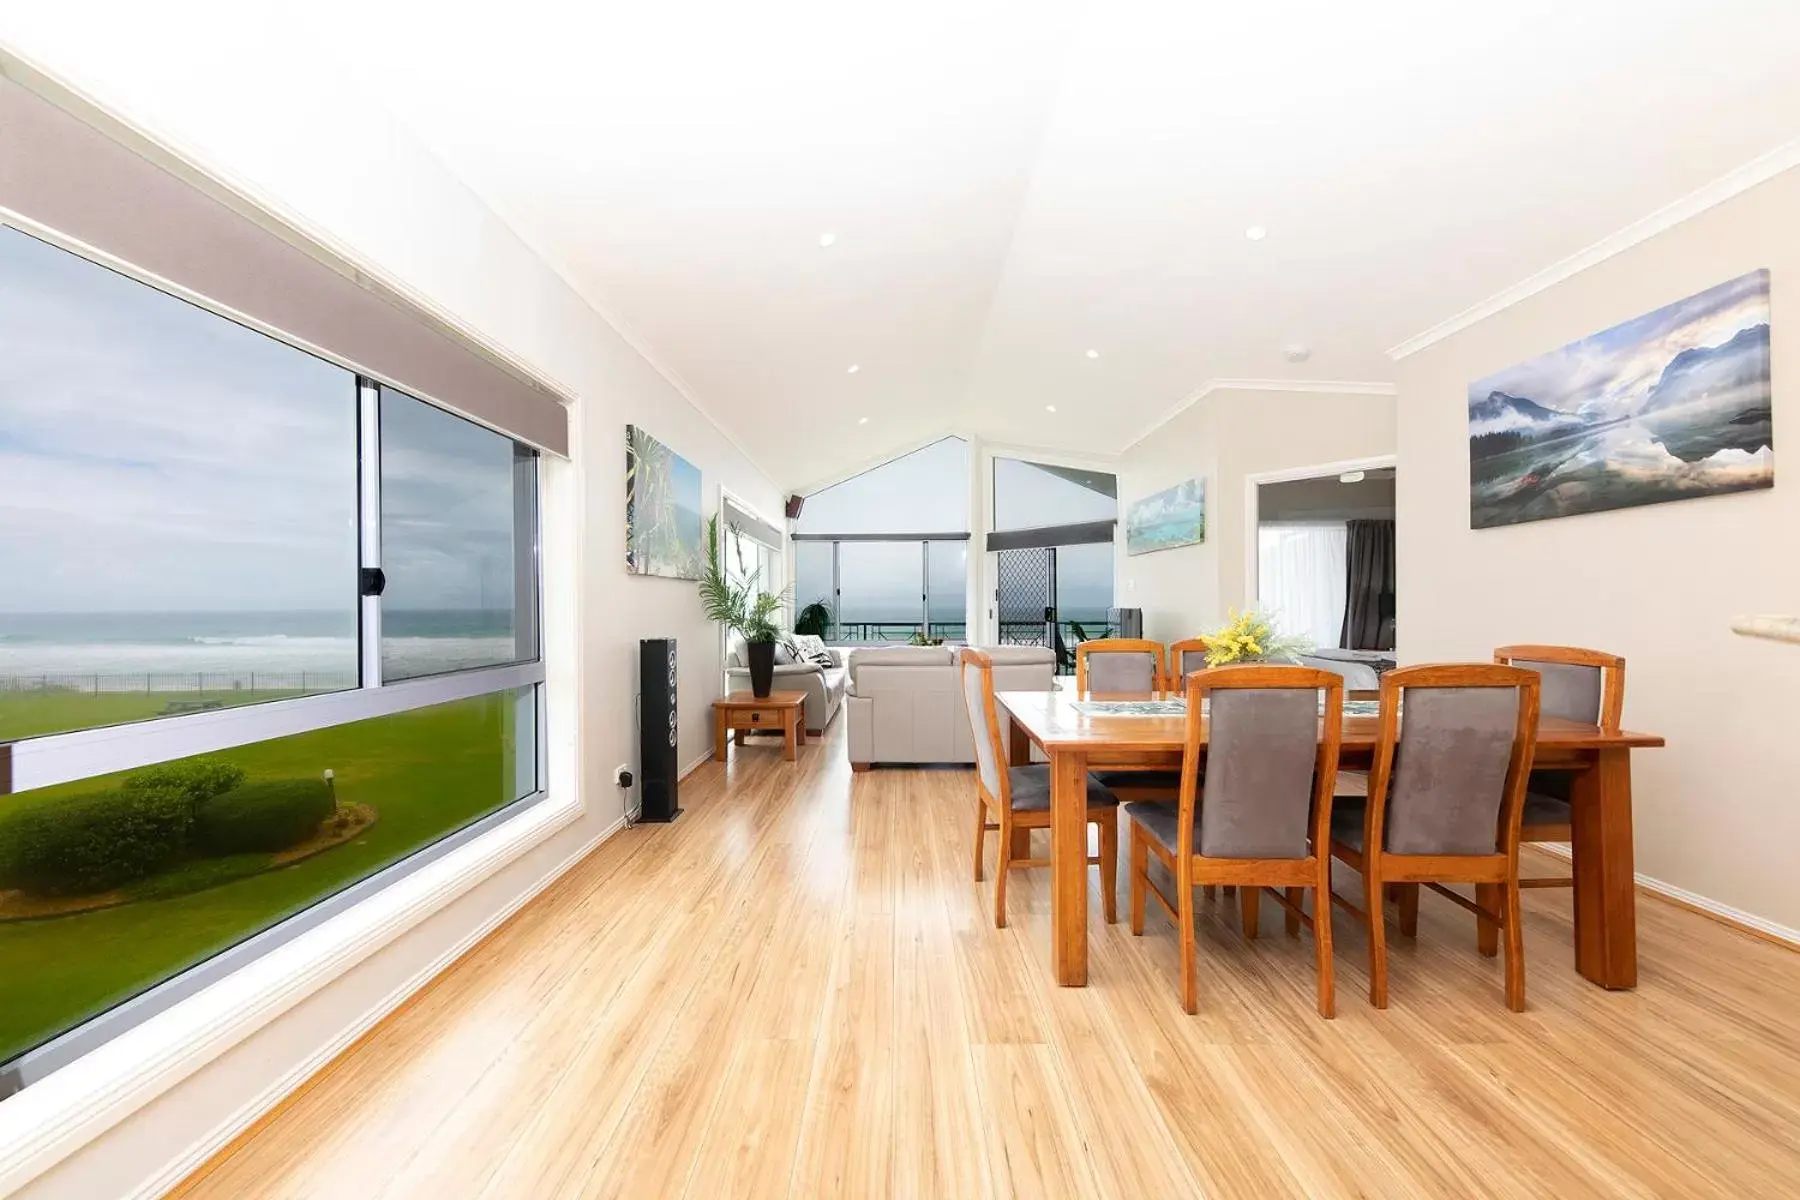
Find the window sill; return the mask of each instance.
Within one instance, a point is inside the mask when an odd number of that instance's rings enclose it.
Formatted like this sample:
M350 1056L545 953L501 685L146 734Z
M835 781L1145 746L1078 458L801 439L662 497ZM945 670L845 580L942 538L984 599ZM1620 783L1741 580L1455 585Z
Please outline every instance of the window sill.
M0 1195L7 1195L56 1165L490 876L574 822L584 810L578 795L552 796L180 1002L0 1103ZM209 1138L179 1154L160 1171L160 1189L172 1186L346 1047L408 995L416 991L614 831L615 824L489 918L372 1011L270 1085Z

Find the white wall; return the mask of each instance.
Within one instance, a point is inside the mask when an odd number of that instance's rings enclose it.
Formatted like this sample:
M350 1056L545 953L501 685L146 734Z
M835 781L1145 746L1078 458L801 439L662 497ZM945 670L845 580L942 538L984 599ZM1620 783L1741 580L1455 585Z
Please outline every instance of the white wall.
M7 28L6 43L329 239L472 326L575 393L573 465L552 484L546 523L564 529L577 561L547 564L547 606L579 621L552 649L552 676L580 674L578 726L560 731L580 752L584 817L52 1170L23 1193L35 1197L120 1196L254 1098L268 1082L324 1045L374 1005L616 824L623 810L611 768L635 759L634 694L637 638L672 634L681 642L682 762L693 762L710 751L708 702L720 685L719 643L690 582L630 577L624 573L623 427L639 423L701 468L706 507L716 506L721 482L766 514L780 514L780 492L740 451L435 159L378 111L357 102L355 83L244 42L221 50L154 27L110 30L105 39L45 6Z
M1198 635L1225 622L1228 608L1244 606L1254 598L1254 586L1246 577L1246 479L1248 475L1391 454L1395 448L1394 397L1382 395L1223 389L1210 393L1128 449L1120 465L1120 512L1122 522L1131 502L1198 475L1206 479L1205 540L1199 545L1126 557L1121 535L1116 603L1144 608L1146 637L1166 642Z
M1794 222L1800 207L1800 171L1790 171L1401 361L1399 374L1398 617L1402 651L1407 660L1484 658L1502 642L1549 642L1607 649L1627 658L1626 724L1667 736L1668 747L1634 756L1635 837L1639 872L1791 929L1800 927L1800 890L1793 857L1800 833L1800 648L1736 637L1727 627L1734 613L1800 612L1800 482L1787 462L1774 489L1476 531L1469 528L1466 390L1470 381L1759 267L1772 270L1774 424L1785 439L1800 429L1794 374L1800 367L1800 244Z

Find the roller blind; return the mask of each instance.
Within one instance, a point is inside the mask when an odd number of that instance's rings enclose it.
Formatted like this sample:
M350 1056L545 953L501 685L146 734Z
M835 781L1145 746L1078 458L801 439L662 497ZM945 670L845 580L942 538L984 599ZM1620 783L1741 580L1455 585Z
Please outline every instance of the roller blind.
M986 535L986 550L993 551L1114 542L1115 520L1105 520L1030 529L991 531Z
M567 412L557 396L458 339L440 322L294 230L274 231L275 218L247 213L248 204L192 171L159 164L125 140L128 130L103 131L104 114L68 111L7 75L32 76L30 70L0 57L0 175L0 207L253 320L363 372L450 408L547 452L568 455Z
M745 536L762 544L778 550L782 547L782 535L780 530L742 507L727 495L723 500L723 523L727 528L735 527Z

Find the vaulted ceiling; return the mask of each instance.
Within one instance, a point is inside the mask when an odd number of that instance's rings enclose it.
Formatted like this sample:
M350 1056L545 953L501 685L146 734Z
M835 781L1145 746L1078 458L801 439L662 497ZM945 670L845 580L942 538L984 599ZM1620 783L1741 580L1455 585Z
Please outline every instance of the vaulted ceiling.
M1583 0L1147 3L1136 0L913 0L909 4L659 2L624 5L518 0L473 11L366 0L296 29L295 37L375 90L438 155L728 430L784 486L797 486L945 429L1073 451L1118 452L1211 379L1388 381L1391 346L1800 136L1800 5L1787 0Z

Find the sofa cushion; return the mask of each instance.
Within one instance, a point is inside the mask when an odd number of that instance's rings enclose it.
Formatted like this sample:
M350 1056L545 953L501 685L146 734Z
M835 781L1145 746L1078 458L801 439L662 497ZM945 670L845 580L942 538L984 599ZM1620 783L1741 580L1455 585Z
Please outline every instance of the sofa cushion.
M1017 646L1007 645L981 648L981 652L988 656L996 666L1055 663L1055 654L1051 648L1039 646Z
M793 634L788 636L787 641L796 661L806 662L823 667L828 667L838 665L836 658L825 645L823 639L816 635Z
M865 666L915 668L943 668L953 665L954 661L949 650L943 647L907 646L867 647L854 649L849 656L849 671L852 687L860 669Z
M942 666L952 661L951 654L947 647L935 646L894 645L896 646L864 647L853 650L850 659L853 668L859 664L885 665Z

